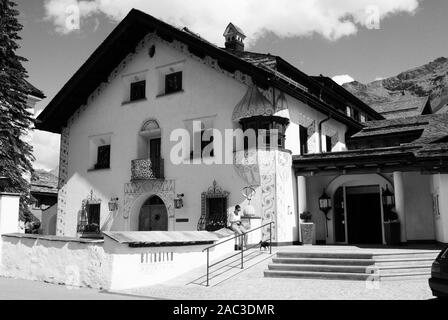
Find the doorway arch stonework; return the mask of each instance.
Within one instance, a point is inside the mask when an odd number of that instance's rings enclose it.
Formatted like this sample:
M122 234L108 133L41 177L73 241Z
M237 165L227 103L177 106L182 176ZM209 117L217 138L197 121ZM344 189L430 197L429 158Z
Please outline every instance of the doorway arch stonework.
M175 209L174 205L175 193L175 180L145 180L143 181L135 181L125 184L124 193L124 202L122 212L122 217L126 222L127 231L138 231L138 220L141 206L143 205L146 200L153 196L158 196L165 204L168 216L168 231L174 231L175 227Z

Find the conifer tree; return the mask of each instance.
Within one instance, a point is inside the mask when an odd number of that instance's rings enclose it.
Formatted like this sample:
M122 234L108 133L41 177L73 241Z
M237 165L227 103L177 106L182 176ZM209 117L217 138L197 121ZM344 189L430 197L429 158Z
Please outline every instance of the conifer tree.
M22 25L16 20L19 13L15 8L16 4L9 0L0 0L0 177L7 177L7 184L3 191L21 193L21 219L30 214L27 208L29 201L29 184L26 177L30 177L33 172L32 163L34 159L32 152L32 146L23 139L34 122L32 115L28 110L27 97L32 91L26 80L28 74L22 64L26 59L15 54L19 48L18 40L21 40L19 33L22 29Z

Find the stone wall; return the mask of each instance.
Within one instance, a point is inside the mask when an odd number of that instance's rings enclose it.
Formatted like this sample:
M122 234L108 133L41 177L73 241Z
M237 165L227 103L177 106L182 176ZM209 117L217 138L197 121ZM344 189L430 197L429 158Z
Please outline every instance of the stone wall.
M51 236L20 234L8 234L2 236L0 242L1 253L0 276L26 280L41 281L73 287L89 287L99 289L115 290L143 286L148 286L163 282L189 272L195 268L203 266L205 276L207 256L202 250L211 245L178 246L168 247L150 247L134 248L114 240L106 236L104 240L86 240L74 238ZM210 251L211 262L234 250L234 241L228 241L216 249ZM230 237L226 236L217 241L223 242Z

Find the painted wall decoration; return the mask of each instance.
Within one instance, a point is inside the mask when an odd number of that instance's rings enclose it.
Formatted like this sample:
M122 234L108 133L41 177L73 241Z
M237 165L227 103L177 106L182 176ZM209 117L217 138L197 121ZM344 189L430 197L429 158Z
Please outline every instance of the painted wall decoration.
M262 225L266 224L270 222L274 222L274 225L272 229L272 241L276 241L277 238L276 233L276 200L275 202L276 194L275 190L276 188L276 164L275 155L276 151L259 151L260 171L261 175L262 207ZM269 227L262 228L262 239L264 240L269 239Z
M156 195L161 198L165 205L167 210L170 225L174 227L175 215L175 209L174 205L175 193L175 180L162 180L149 180L135 181L125 184L124 189L124 203L121 211L123 219L129 219L132 213L133 208L137 199L143 196L148 195L146 196Z
M66 185L68 178L68 168L69 146L69 128L63 127L61 134L60 152L59 167L59 179L58 186L59 190L58 194L57 215L57 219L56 234L60 236L65 235L65 219L66 213L67 193L67 189Z
M256 150L250 150L246 151L242 150L243 151L238 151L234 153L234 168L237 173L243 180L247 185L258 186L261 184L259 164L258 161L258 154Z

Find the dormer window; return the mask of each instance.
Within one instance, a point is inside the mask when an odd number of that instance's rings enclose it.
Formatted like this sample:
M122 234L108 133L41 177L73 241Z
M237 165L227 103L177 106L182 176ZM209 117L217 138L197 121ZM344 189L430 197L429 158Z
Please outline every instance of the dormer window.
M352 117L352 111L351 107L347 106L346 109L346 114L348 117Z
M146 81L144 80L142 81L140 81L131 83L130 88L130 101L134 101L144 99L146 98Z
M165 94L169 94L177 92L182 91L182 72L180 71L181 72L176 72L168 74L165 77Z

